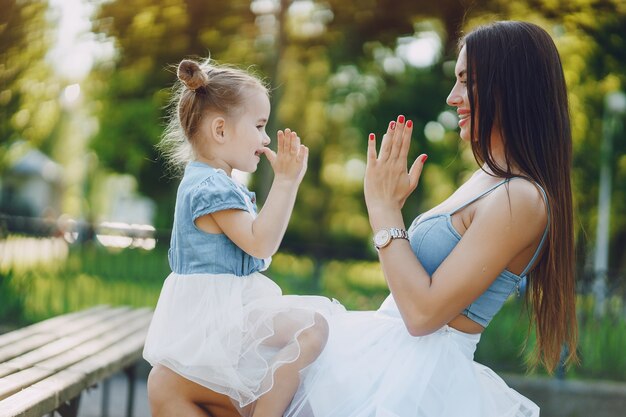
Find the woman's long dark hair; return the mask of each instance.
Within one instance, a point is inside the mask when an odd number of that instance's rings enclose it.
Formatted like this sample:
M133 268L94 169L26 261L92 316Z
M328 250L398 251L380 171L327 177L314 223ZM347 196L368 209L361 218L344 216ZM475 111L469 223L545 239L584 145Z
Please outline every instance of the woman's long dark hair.
M546 190L549 207L549 231L541 256L530 274L527 300L532 306L532 316L536 329L537 344L530 363L533 367L541 362L550 373L558 365L563 344L568 348L567 362L577 360L576 350L578 333L575 308L574 243L571 182L572 143L566 86L560 59L556 46L548 33L537 25L523 22L508 21L493 23L477 28L463 38L467 56L467 84L472 126L471 139L473 154L481 166L484 162L497 177L512 177L511 167L515 167ZM491 131L499 127L504 143L506 167L501 167L496 164L490 152Z

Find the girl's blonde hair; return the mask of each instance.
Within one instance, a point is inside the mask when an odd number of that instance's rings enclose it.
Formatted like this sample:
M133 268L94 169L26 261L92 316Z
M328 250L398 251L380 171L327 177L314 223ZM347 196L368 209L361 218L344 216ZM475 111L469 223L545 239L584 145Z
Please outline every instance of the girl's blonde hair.
M173 87L173 94L170 102L167 126L157 148L165 159L168 166L177 174L181 173L187 163L196 157L197 144L199 139L198 134L202 119L208 112L216 112L226 116L236 116L252 88L260 89L268 95L268 90L265 84L257 77L240 69L223 65L218 65L209 58L201 63L186 59L180 62L177 68L178 80Z

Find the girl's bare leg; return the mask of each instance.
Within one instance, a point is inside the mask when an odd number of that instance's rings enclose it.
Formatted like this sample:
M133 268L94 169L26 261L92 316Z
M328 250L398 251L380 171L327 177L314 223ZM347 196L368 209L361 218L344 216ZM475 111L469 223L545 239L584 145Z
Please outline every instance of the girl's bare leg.
M148 378L148 396L153 417L229 417L241 417L231 402L229 397L216 393L181 376L164 366L158 365L152 369Z
M301 348L300 355L296 361L282 366L275 372L274 384L271 390L259 398L254 404L249 411L253 417L282 417L284 412L289 405L293 398L299 385L300 379L300 371L315 360L319 355L325 346L328 336L328 325L325 319L320 314L315 314L315 321L313 326L303 331L297 338ZM280 351L275 360L280 360Z

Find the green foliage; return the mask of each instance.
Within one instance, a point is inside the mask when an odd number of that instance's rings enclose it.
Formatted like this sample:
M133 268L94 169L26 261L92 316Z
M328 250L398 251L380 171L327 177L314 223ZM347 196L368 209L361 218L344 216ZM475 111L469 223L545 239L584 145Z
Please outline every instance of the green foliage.
M15 269L0 271L0 323L16 324L39 321L52 316L100 304L143 306L155 306L162 283L169 273L169 266L167 262L167 252L165 248L148 251L136 249L112 250L93 244L85 244L81 246L76 246L45 262L33 260L29 255L20 260L14 260ZM51 247L30 245L29 251L50 251ZM4 255L9 253L5 246Z
M25 140L35 147L45 147L50 145L46 141L52 133L60 115L60 107L57 99L60 89L59 83L50 75L51 69L44 60L49 44L49 25L46 19L47 0L0 0L0 75L0 172L4 169L9 162L5 156L9 146L19 140Z
M17 316L11 316L12 320L1 319L0 322L15 324L16 318L23 323L33 323L57 315L90 307L99 304L141 306L155 306L161 287L161 281L149 282L142 280L115 280L96 275L63 271L59 273L53 273L44 269L39 269L25 273L16 280L16 284L28 283L30 289L22 294L22 309ZM5 294L2 294L1 301L5 303Z
M624 317L624 303L622 298L615 296L608 301L608 311L604 317L598 318L594 316L594 300L592 296L588 295L578 297L577 304L580 337L579 344L579 352L582 366L573 368L568 372L577 377L594 378L605 378L619 380L626 380L626 357L623 350L626 345L626 321Z
M534 333L528 334L529 328L529 317L522 300L510 298L484 332L479 343L475 356L475 360L488 366L506 372L527 373L524 363L525 355L529 355L535 342Z
M273 109L268 132L287 126L296 129L310 148L309 169L302 185L286 241L291 250L324 259L348 246L364 253L370 232L362 196L361 184L367 132L383 133L389 120L402 113L415 122L415 141L410 158L427 151L429 158L422 185L404 209L407 220L444 199L476 167L466 146L461 146L453 131L446 131L442 140L428 140L423 132L428 123L436 122L447 107L444 100L453 81L442 64L454 58L459 31L493 19L524 19L539 23L553 34L561 53L569 87L574 139L574 175L580 251L588 250L585 230L594 230L599 147L604 94L625 85L623 76L626 11L618 0L553 1L533 0L518 2L492 0L475 4L466 10L453 0L390 3L382 0L313 2L308 14L293 11L288 0L280 2L282 8L274 14L257 10L247 1L215 2L168 0L157 5L147 0L105 2L99 10L94 30L114 39L120 53L116 62L103 64L92 76L98 92L101 129L92 142L104 167L136 176L141 191L156 200L160 209L158 227L168 227L172 205L164 202L171 198L177 181L164 182L163 166L153 148L160 136L169 87L176 77L166 68L187 56L211 56L221 61L245 66L256 65L272 84ZM400 71L390 71L384 61L397 56L398 39L427 30L434 30L444 42L439 60L432 67L415 68L405 63ZM612 267L617 268L625 248L626 221L615 215L612 230ZM271 182L271 171L264 161L251 183L262 203ZM625 142L616 140L613 163L617 179L626 176ZM626 181L614 181L613 213L623 211ZM304 30L312 22L322 28L315 33Z
M574 179L579 253L589 252L596 223L600 142L603 130L604 100L606 93L625 88L626 44L626 10L621 0L527 0L523 1L489 0L463 8L454 0L389 3L385 0L311 2L304 13L290 1L282 0L278 12L259 10L259 4L245 0L210 2L200 0L116 1L99 2L92 28L98 37L112 39L118 51L114 61L101 62L82 86L86 105L71 116L83 120L94 112L100 126L90 144L99 159L97 171L129 174L138 179L139 191L158 202L157 227L170 227L175 182L165 180L163 166L153 147L162 132L169 87L175 78L170 66L189 56L208 56L246 67L252 64L271 81L273 106L269 132L288 126L297 130L311 150L309 167L286 239L293 251L326 258L337 252L364 253L370 232L362 197L361 185L366 133L384 131L387 122L401 112L415 122L415 141L410 158L425 150L430 156L422 185L404 209L407 220L444 199L475 167L466 147L460 147L454 131L446 130L442 140L426 140L425 127L437 120L446 108L445 97L452 81L445 71L447 60L454 58L459 32L493 19L523 19L537 22L551 32L561 53L569 88L574 142ZM83 149L68 139L75 132L88 130L79 121L60 125L61 111L58 98L62 86L43 59L52 39L46 14L47 0L1 0L0 38L0 169L7 164L5 153L9 145L21 138L61 159L82 159L66 149ZM442 39L443 48L437 61L431 67L415 68L400 59L397 51L402 39L432 30ZM624 130L616 132L610 163L614 171L612 213L626 211L626 142L618 140ZM90 218L80 193L93 190L89 182L98 177L77 168L81 163L62 162L72 173L68 182L70 197L64 210ZM611 270L623 271L626 266L626 217L614 215L611 220ZM252 182L262 202L271 181L271 172L264 162ZM400 60L401 69L389 70L388 59Z
M175 82L175 72L170 68L186 57L204 57L209 54L229 62L243 62L242 57L255 57L251 45L254 38L247 35L255 22L247 1L209 2L198 0L167 0L157 4L148 0L114 1L103 3L94 22L94 31L113 39L120 52L116 63L102 63L91 75L95 96L99 103L97 113L101 126L91 143L104 168L133 175L138 179L139 191L159 202L172 197L171 189L176 183L164 184L164 166L154 148L160 137L164 126L165 108L169 95L167 89ZM171 227L169 217L167 222L157 224L158 227Z
M15 273L11 270L0 271L0 323L5 323L20 324L24 315L25 307L25 301L28 290L31 286L28 281L20 281L15 277Z

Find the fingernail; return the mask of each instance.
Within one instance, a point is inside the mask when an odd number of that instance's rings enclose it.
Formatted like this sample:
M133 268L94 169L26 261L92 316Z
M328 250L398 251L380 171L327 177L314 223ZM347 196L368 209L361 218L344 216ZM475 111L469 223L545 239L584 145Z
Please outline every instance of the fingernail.
M406 124L407 127L410 128L414 125L413 124L412 120L408 120Z
M425 163L428 158L428 155L425 155L422 157L422 161L420 162Z
M399 116L398 117L398 123L402 124L403 122L404 124L405 118L403 115L401 115Z
M372 133L370 133L369 136L369 140L373 140L375 139L375 135Z
M390 128L391 130L395 129L396 123L395 121L391 121L390 124Z

